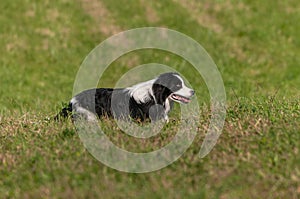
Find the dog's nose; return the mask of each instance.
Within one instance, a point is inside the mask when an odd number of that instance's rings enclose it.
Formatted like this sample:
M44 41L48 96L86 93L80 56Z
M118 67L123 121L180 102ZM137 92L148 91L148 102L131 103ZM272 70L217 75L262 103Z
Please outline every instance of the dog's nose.
M196 93L194 92L196 91L192 90L190 91L191 95L194 95Z

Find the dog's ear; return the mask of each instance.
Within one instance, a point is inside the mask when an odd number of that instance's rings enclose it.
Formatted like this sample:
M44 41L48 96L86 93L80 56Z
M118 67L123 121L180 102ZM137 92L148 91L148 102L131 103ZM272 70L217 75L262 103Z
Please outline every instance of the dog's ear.
M152 87L152 89L154 92L155 93L159 92L164 90L166 88L164 86L158 83L154 83Z
M155 98L157 103L159 104L163 104L167 98L171 93L170 89L169 89L163 85L158 82L157 82L153 84L152 88L153 94Z

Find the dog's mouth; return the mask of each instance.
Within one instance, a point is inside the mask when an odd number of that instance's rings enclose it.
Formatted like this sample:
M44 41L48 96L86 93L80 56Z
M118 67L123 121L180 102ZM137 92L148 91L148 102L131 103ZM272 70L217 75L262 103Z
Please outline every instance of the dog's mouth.
M190 102L191 100L192 99L179 95L172 93L174 94L171 94L170 98L175 101L176 101L186 104Z

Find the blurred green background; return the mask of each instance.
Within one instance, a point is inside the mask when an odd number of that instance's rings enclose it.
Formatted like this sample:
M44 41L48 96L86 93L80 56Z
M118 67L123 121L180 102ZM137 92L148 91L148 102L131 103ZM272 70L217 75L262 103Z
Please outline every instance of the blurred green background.
M142 198L300 198L300 160L299 156L300 120L299 90L300 80L300 4L298 0L272 1L206 0L202 1L190 0L155 1L135 0L131 1L87 0L32 1L26 0L3 0L0 5L0 84L0 198L124 198L136 196ZM103 40L116 33L129 29L148 26L171 28L190 36L203 46L215 62L223 78L228 100L228 111L224 132L214 150L205 159L199 159L197 155L209 121L209 108L208 93L202 80L194 77L194 72L186 61L170 53L156 50L145 50L127 54L116 60L106 72L98 86L113 87L123 73L138 65L153 62L169 65L182 72L197 91L197 96L202 107L203 120L199 121L199 135L185 155L173 164L159 171L146 174L130 174L119 172L109 168L95 160L84 148L71 122L56 123L49 120L72 95L73 82L80 65L87 54ZM126 138L120 145L132 145L131 138ZM157 148L151 141L144 145L150 149ZM114 124L110 121L106 121L108 132ZM163 132L172 134L175 130L170 127Z

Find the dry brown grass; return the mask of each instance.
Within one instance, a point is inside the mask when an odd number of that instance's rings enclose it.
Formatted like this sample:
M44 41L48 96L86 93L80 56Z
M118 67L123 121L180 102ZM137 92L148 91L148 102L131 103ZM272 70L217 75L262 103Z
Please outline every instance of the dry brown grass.
M88 15L90 15L93 20L94 20L95 25L96 26L92 27L92 32L96 32L94 33L100 32L106 36L109 36L117 33L122 31L123 29L119 26L116 23L112 15L102 2L98 0L80 0L82 7Z
M160 21L160 19L154 7L153 8L153 3L152 1L140 0L140 2L145 9L145 13L147 21L151 24L156 23Z

